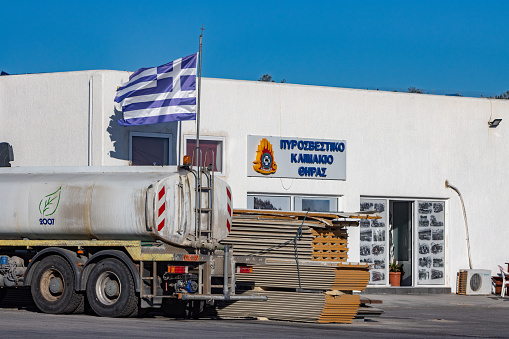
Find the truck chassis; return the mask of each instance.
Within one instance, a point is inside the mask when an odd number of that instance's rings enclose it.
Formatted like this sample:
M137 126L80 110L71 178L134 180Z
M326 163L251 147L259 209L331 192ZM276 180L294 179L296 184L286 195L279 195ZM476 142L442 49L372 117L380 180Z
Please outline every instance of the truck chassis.
M140 315L143 310L152 307L161 308L165 314L176 316L192 316L201 310L205 302L209 304L222 300L267 300L265 296L243 296L235 294L235 273L239 266L265 263L263 258L248 256L238 257L231 254L227 245L223 250L214 251L180 248L161 242L151 242L112 240L0 240L0 292L9 287L30 286L33 299L38 308L45 313L61 314L78 313L84 310L86 299L92 310L99 316L112 317L128 317Z

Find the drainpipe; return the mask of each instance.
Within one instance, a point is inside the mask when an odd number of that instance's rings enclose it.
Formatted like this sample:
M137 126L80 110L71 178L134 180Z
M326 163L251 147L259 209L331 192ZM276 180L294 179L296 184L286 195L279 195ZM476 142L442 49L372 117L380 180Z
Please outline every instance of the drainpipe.
M464 219L466 235L467 249L468 258L469 264L469 268L471 269L473 268L472 264L470 246L469 236L469 232L467 218L464 202L461 194L457 188L449 183L447 179L445 182L445 186L446 188L450 188L455 191L458 195L459 196L462 207Z

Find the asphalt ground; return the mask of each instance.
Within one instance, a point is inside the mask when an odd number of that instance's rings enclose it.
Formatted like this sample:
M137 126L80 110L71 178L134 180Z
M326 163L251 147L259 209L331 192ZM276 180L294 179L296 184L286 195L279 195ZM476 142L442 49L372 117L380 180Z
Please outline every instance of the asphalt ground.
M445 338L461 337L466 338L509 338L509 297L502 298L498 295L482 296L468 296L452 294L408 295L370 295L362 294L364 298L383 300L381 305L372 305L385 311L381 317L356 322L350 326L341 326L346 331L359 332L366 331L373 337L412 338L430 338L434 337Z
M50 336L54 338L67 338L71 337L88 338L138 338L142 337L163 338L187 337L192 338L345 338L509 338L509 297L503 298L499 296L464 296L451 294L433 295L370 295L362 294L363 298L369 298L384 301L372 306L385 311L381 316L363 320L355 320L353 324L312 324L275 321L247 320L214 320L210 319L188 320L165 318L159 313L153 312L142 318L128 319L114 319L97 317L92 315L52 315L39 313L30 300L30 295L17 292L0 304L0 320L2 331L2 337L17 338L33 338Z

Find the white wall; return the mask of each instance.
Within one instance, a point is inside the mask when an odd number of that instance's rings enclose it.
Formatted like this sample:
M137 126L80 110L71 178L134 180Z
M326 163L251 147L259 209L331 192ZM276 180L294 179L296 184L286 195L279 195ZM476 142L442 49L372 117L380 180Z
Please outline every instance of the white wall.
M114 103L117 88L123 82L128 80L130 72L102 71L89 71L2 76L0 80L0 141L10 142L13 147L15 160L11 165L16 166L114 166L129 165L129 132L145 132L177 134L177 123L170 123L155 125L126 127L117 125L117 120L121 118L121 112L115 110ZM177 155L175 150L172 158L176 159Z
M341 196L343 210L358 211L360 196L416 199L423 198L446 199L448 220L446 226L447 284L454 289L456 271L468 267L463 216L458 196L444 185L446 178L461 191L466 206L474 268L486 268L496 272L497 264L506 263L505 242L509 235L506 226L506 210L509 179L507 172L509 165L509 101L346 89L260 82L216 79L203 79L201 135L226 137L226 160L225 179L233 187L233 203L236 208L246 207L248 192L312 195L317 194ZM130 131L172 133L176 142L177 123L132 127L119 127L116 122L121 113L114 111L113 101L117 86L128 78L129 72L105 71L76 72L4 76L0 77L0 140L13 144L15 156L14 166L47 166L128 165L128 140ZM347 181L258 178L247 177L247 164L255 156L246 154L248 135L260 135L323 139L339 139L347 141ZM182 134L195 134L195 122L182 122ZM504 119L498 128L490 129L487 124L490 117ZM351 260L358 260L358 242L351 241ZM358 230L352 230L353 239L358 240Z
M91 72L78 72L74 74L69 73L37 74L9 76L0 77L0 138L4 141L10 142L13 146L15 159L12 166L51 165L58 163L66 163L72 166L86 165L88 154L88 129L88 80Z
M468 268L464 221L458 196L444 185L446 178L460 190L465 201L470 233L473 268L486 268L496 272L498 265L506 262L507 258L503 250L509 231L504 227L505 219L506 193L509 189L509 178L507 174L509 147L509 101L478 98L467 98L333 88L274 83L205 79L203 85L201 135L226 136L227 180L234 189L234 206L239 208L247 205L246 193L253 192L292 194L323 194L343 196L343 209L353 211L358 210L360 196L380 197L448 199L448 207L446 259L448 263L446 281L454 289L456 271L461 268ZM251 162L255 155L246 155L247 135L262 135L306 138L347 140L347 180L343 182L303 179L279 179L246 177L248 158ZM489 117L505 119L497 129L488 128ZM194 133L194 122L184 122L183 133ZM359 259L356 255L357 244L351 243L352 259Z

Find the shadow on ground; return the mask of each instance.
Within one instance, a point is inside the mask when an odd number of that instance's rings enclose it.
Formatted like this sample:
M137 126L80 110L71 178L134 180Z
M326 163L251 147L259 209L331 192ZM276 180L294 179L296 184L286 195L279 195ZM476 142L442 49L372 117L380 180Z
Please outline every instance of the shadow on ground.
M0 301L0 308L4 309L9 308L20 309L28 310L34 312L39 312L32 298L31 293L29 287L21 287L19 288L12 288L6 289L4 297Z

